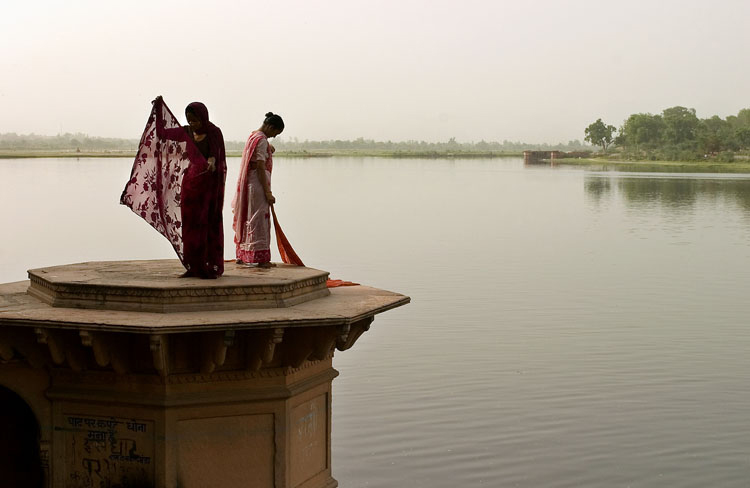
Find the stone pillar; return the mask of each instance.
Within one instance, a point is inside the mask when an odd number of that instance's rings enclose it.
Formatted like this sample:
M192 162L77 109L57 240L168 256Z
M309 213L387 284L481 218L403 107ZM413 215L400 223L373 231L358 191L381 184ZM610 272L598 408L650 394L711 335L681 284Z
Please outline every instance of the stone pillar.
M338 485L331 474L331 384L338 373L332 366L333 351L349 349L370 326L375 314L409 303L406 296L362 286L326 289L327 272L283 265L267 270L230 265L220 280L178 279L182 267L171 261L85 263L29 271L30 281L0 285L0 385L14 391L29 404L40 425L42 459L49 458L47 487L220 487L331 488Z

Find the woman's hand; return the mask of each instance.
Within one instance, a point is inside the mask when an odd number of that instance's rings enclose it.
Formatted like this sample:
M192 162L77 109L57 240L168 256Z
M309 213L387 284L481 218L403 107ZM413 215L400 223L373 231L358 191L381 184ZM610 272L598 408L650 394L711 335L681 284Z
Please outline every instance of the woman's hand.
M266 199L270 205L273 205L274 204L276 200L271 191L269 190L270 191L266 191L265 194Z
M268 145L270 154L276 153L275 152L275 147L271 144L269 143Z
M216 161L215 157L209 157L207 160L208 166L208 170L212 172L215 171L216 167L215 165Z

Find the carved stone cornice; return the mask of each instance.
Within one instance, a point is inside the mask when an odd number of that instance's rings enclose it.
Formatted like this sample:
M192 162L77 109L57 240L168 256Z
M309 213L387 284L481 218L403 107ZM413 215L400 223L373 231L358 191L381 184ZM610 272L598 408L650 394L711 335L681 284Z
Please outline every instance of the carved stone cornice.
M336 348L341 351L344 351L352 347L362 334L370 329L371 324L375 317L367 317L356 322L350 325L342 326L340 329L340 333L336 342Z
M62 330L51 328L0 327L0 360L21 359L36 367L48 366L57 370L68 369L76 372L87 371L110 371L119 374L153 375L162 382L180 381L181 375L250 375L254 377L269 377L277 374L291 374L312 363L332 357L334 349L346 350L369 328L369 321L363 321L344 327L308 327L212 331L200 333L140 335L115 332Z
M49 369L53 382L100 385L112 384L114 380L119 384L147 384L156 386L173 385L182 385L223 382L235 382L268 378L281 378L313 368L324 362L332 359L333 353L320 360L307 361L298 367L285 366L273 368L264 368L257 371L241 370L232 370L209 373L174 373L163 377L153 374L127 374L121 375L111 370L89 370L77 372L65 367L55 367Z

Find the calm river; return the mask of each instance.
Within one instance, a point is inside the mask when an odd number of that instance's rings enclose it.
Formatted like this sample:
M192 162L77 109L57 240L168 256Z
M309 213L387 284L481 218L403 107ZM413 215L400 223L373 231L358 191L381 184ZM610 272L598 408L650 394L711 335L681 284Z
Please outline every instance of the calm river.
M308 265L330 271L333 276L411 295L413 303L380 316L352 350L337 354L333 363L342 373L334 382L333 471L342 488L373 487L748 487L750 476L750 175L602 173L573 168L525 167L521 160L277 159L273 180L279 218L292 244ZM169 243L117 201L133 161L124 159L0 160L0 282L23 280L27 268L80 261L173 258ZM235 185L239 159L230 159L227 206ZM227 257L234 254L228 237Z

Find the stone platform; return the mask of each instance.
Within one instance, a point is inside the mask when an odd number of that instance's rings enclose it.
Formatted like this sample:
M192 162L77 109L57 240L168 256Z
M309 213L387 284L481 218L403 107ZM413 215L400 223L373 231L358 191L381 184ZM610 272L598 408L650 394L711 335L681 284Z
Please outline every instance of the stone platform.
M259 268L227 263L225 274L218 280L203 280L196 278L178 278L185 270L178 262L171 260L94 262L34 269L29 271L30 285L28 293L46 303L58 307L82 308L152 312L193 311L259 308L286 307L329 295L326 285L328 273L310 268L287 265L279 265L273 268Z
M0 396L27 405L37 422L40 463L46 474L46 487L206 487L331 488L338 485L332 476L330 450L332 380L338 373L332 366L333 351L347 351L369 329L375 315L410 302L407 296L365 286L326 289L327 271L283 265L268 269L249 268L228 262L225 275L216 281L177 277L184 271L176 260L95 262L30 270L28 281L0 285Z

